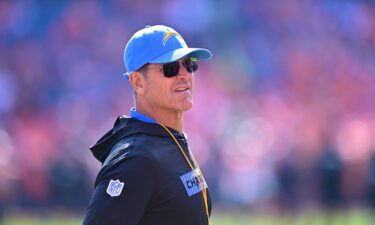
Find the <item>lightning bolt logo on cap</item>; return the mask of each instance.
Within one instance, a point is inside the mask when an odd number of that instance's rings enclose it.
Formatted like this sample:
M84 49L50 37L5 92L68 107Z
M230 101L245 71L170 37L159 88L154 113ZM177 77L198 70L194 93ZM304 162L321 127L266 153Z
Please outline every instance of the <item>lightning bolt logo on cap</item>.
M171 36L176 35L180 37L181 39L182 37L182 36L176 32L174 31L170 31L166 32L163 38L163 44L165 47L166 43Z

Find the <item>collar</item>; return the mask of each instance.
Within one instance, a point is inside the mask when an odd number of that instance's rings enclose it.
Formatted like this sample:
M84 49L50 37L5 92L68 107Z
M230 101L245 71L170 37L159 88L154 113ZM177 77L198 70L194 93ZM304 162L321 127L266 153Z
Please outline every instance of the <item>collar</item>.
M137 111L135 107L132 107L130 110L130 117L133 118L137 119L144 122L153 123L158 123L155 120Z

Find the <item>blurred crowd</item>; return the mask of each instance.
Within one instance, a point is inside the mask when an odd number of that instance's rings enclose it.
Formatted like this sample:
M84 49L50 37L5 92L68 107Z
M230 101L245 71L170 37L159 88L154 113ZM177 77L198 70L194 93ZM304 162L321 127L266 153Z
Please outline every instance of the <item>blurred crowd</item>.
M41 210L52 208L64 210L84 210L93 187L95 177L101 165L92 156L88 149L105 132L111 128L117 116L128 113L133 104L131 86L121 77L124 71L123 52L126 42L135 31L147 25L164 24L175 28L185 39L190 46L209 48L214 56L213 60L200 63L200 69L196 74L196 84L193 109L186 113L184 129L190 139L191 147L205 174L216 207L288 210L298 210L307 207L330 207L375 206L375 4L370 1L308 1L217 0L97 1L0 1L0 212L12 209Z

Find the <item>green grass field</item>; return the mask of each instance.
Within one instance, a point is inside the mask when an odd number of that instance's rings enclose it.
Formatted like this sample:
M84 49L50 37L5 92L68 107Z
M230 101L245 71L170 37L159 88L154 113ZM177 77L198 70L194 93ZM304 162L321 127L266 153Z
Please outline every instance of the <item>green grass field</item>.
M332 213L316 212L308 212L297 215L266 215L265 213L259 214L249 214L242 212L241 213L237 212L232 213L215 211L211 221L211 225L306 225L371 225L375 224L375 220L369 211L357 209L345 212ZM31 216L19 215L6 218L2 225L77 225L82 224L82 218L72 218L68 216L49 216L46 218Z

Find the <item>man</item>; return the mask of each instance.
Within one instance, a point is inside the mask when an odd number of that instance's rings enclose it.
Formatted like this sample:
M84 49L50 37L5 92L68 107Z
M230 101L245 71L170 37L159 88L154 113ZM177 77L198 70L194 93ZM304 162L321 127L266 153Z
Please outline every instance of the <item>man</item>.
M95 157L103 164L95 183L95 189L89 204L87 213L84 221L84 225L205 225L209 224L209 217L211 209L211 204L207 186L200 169L188 147L186 137L183 133L183 113L192 107L192 100L194 77L193 73L198 69L197 61L201 59L210 59L212 55L209 50L197 48L188 48L182 37L174 29L161 25L145 27L134 34L126 45L124 53L125 66L128 72L124 75L130 82L134 90L135 107L130 110L130 118L121 115L116 121L113 128L102 137L91 149Z

